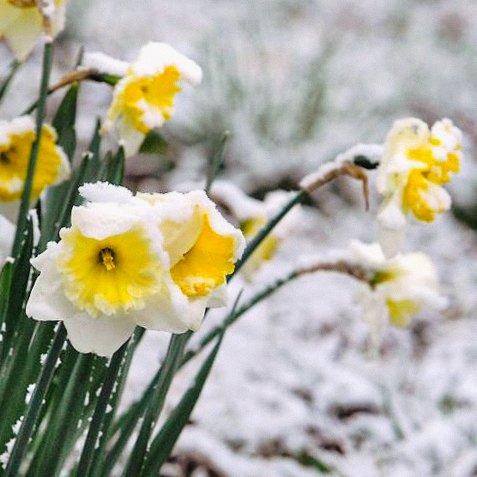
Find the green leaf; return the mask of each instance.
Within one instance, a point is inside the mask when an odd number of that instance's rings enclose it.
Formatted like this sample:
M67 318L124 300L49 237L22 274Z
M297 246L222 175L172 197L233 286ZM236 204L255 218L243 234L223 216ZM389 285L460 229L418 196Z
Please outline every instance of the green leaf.
M182 431L187 424L194 408L200 396L221 345L223 336L223 332L199 370L192 385L187 390L170 416L163 425L159 433L152 442L141 476L146 477L154 475L158 475L161 468L173 450L174 446Z
M104 162L102 166L101 176L101 180L117 185L121 185L123 180L125 167L125 154L124 150L121 146L115 155L109 152L107 154L105 158Z
M58 134L58 143L63 149L71 161L72 161L76 148L76 132L75 127L79 86L79 83L74 83L68 90L59 106L53 121L53 126L56 130Z
M66 338L66 331L63 325L60 323L53 342L47 356L31 398L16 438L5 472L4 477L14 477L19 475L22 462L27 451L27 447L37 421L44 399L52 380L56 365Z
M179 335L172 335L166 355L160 369L154 391L150 397L145 415L138 436L123 474L124 477L135 477L139 475L147 450L148 442L157 421L163 408L167 394L179 365L183 352L186 343L189 337L186 333Z
M166 154L168 147L168 145L164 138L157 131L151 130L146 136L140 148L139 152L147 154Z
M230 131L225 131L220 138L215 149L213 153L210 157L208 161L207 179L206 182L205 191L208 193L213 182L219 174L224 168L224 158L227 144L230 137Z
M3 344L3 334L2 325L6 318L6 312L7 312L10 295L10 291L12 282L14 263L9 261L3 267L0 274L0 334L2 335L2 339L0 343ZM1 357L1 351L0 354Z
M92 468L95 457L97 442L106 436L103 436L104 430L104 423L111 394L118 383L118 376L125 363L125 356L130 345L131 347L131 340L122 345L120 349L116 351L110 361L108 368L95 408L79 461L76 475L83 477L87 477L92 475Z

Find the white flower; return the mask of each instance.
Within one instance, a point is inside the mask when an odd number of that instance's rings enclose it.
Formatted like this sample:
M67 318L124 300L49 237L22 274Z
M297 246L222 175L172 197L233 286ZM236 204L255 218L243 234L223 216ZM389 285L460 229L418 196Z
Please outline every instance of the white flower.
M376 335L380 335L383 327L388 323L400 327L407 326L414 315L426 309L433 310L441 309L445 305L446 301L439 293L437 273L429 257L422 253L399 254L387 260L378 244L365 244L354 240L350 247L351 259L369 273L369 283L371 287L366 286L362 295L364 314L364 318L371 324Z
M47 2L44 8L40 9L36 0L0 0L0 38L4 37L18 60L22 61L26 58L33 48L38 38L45 29L45 20L48 24L49 34L56 36L64 28L65 10L65 4L66 0L56 0L53 2Z
M142 48L137 61L129 66L124 76L115 87L113 100L103 126L103 132L108 132L116 129L128 156L135 154L138 150L146 134L155 128L161 127L173 115L175 95L182 89L179 84L183 80L193 85L200 83L202 76L201 68L194 62L178 52L167 44L151 42ZM113 69L120 72L122 68L120 62L105 61L105 69L111 68L114 63ZM92 61L97 68L99 57L95 56Z
M293 193L278 190L268 193L262 201L249 197L240 189L230 182L217 180L213 184L211 190L212 197L227 208L238 222L241 230L248 241L252 239L260 230L292 197ZM290 235L301 217L299 207L295 207L271 232L264 240L247 261L241 271L249 278L263 263L272 259L283 240Z
M27 173L32 146L36 136L34 120L29 116L22 116L9 121L0 121L0 202L7 205L1 209L12 220L24 190L24 183ZM58 184L68 178L70 173L70 166L64 151L56 144L57 138L56 131L50 126L45 124L42 130L41 139L32 187L31 200L36 201L46 187Z
M460 130L454 126L448 118L435 123L431 130L423 121L415 118L407 118L395 122L386 139L382 161L378 169L377 188L384 198L378 217L380 228L380 242L387 257L396 254L399 249L409 215L420 221L431 222L440 213L449 209L451 201L450 195L440 186L450 180L450 173L458 173L461 154L462 136Z
M222 304L226 275L230 274L243 249L243 240L240 233L224 220L202 192L140 195L135 197L125 188L99 183L83 186L80 191L88 203L73 208L70 228L62 229L60 243L50 243L46 251L31 261L40 274L33 288L27 307L27 314L37 320L63 320L71 343L79 351L109 356L127 340L137 325L150 329L179 333L199 328L206 307Z

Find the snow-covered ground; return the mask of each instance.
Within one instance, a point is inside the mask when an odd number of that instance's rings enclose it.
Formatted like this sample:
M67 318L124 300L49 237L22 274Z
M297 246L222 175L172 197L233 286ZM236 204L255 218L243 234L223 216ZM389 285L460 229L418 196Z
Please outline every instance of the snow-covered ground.
M477 379L475 373L477 362L477 320L474 312L477 302L474 290L477 280L477 237L447 215L433 225L411 228L406 249L412 250L418 247L434 258L440 274L443 292L449 300L448 308L441 314L421 314L410 329L389 328L385 333L378 357L370 353L369 328L360 318L360 308L356 298L357 287L350 278L324 273L303 277L288 285L244 316L228 332L212 374L193 417L193 421L181 438L176 451L185 463L202 465L202 471L190 475L306 477L320 474L319 466L329 469L329 475L352 477L470 477L477 472ZM251 284L238 280L233 285L232 296L245 286L247 296L305 260L330 249L345 246L350 237L372 240L375 235L372 212L366 213L360 208L336 204L325 213L306 208L300 225L283 245L276 259L262 267ZM157 362L158 350L165 350L166 336L150 333L134 365L131 388L138 389L144 386L153 367L144 367L146 362ZM178 377L174 393L177 398L192 375L192 369ZM204 330L225 314L221 311L208 318ZM180 475L175 467L169 475Z

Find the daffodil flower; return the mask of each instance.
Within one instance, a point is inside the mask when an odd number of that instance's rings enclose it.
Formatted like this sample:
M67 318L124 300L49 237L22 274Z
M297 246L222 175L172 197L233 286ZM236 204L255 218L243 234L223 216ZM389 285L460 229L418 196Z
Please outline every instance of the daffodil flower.
M137 61L129 65L125 74L115 87L113 99L102 129L104 133L116 129L128 156L135 154L138 150L146 134L152 130L160 127L171 118L174 110L175 95L181 90L180 82L185 81L193 85L200 83L202 75L201 68L194 62L178 52L167 44L151 42L142 48ZM106 70L112 62L108 61L104 63ZM113 70L117 71L117 61Z
M137 198L149 204L158 218L157 224L164 238L164 248L169 256L171 277L189 303L201 317L206 307L224 306L226 300L226 276L233 272L235 263L242 254L245 244L242 233L223 218L213 203L203 191L192 191L187 193L172 192L164 194L138 194Z
M386 255L391 256L398 252L408 217L412 216L419 221L432 222L438 214L449 209L451 201L450 197L442 185L450 180L450 174L458 172L461 158L461 148L462 136L460 130L454 126L448 118L435 123L431 129L421 120L414 118L407 118L396 122L387 137L382 160L378 170L377 189L385 197L378 216L380 227L380 242Z
M403 327L408 325L414 315L426 309L433 310L441 309L446 304L446 300L440 295L436 269L427 255L420 253L399 254L390 259L386 259L379 244L365 244L354 240L350 246L351 260L368 272L370 286L365 286L361 297L364 310L364 318L373 328L375 336L379 336L385 324L389 323L398 327Z
M223 305L226 276L232 272L243 248L243 239L239 231L225 221L202 192L140 195L134 197L127 189L102 183L83 185L81 192L87 204L72 208L71 227L60 230L60 243L50 243L46 251L31 261L40 274L33 288L27 307L27 314L36 320L63 320L71 343L79 352L91 352L108 357L127 340L137 325L150 329L178 333L196 329L200 326L206 306Z
M46 28L49 35L55 36L64 28L65 10L65 4L66 0L56 0L49 2L34 0L0 0L0 37L5 39L19 61L24 61L33 48L38 38Z
M213 183L211 191L212 197L227 208L238 222L247 241L251 240L260 230L286 203L290 199L291 193L283 191L274 191L267 194L263 201L258 200L248 196L240 189L231 183L219 180ZM296 208L283 219L263 241L247 261L241 271L248 279L264 263L271 260L275 255L282 241L289 235L299 219L300 209Z
M12 219L24 191L24 183L27 173L32 146L36 137L35 124L32 118L28 116L22 116L10 121L0 121L0 204L5 215ZM68 178L70 171L69 163L63 150L56 144L57 138L56 132L50 125L44 125L42 129L40 147L32 186L31 201L38 199L45 188L59 183Z

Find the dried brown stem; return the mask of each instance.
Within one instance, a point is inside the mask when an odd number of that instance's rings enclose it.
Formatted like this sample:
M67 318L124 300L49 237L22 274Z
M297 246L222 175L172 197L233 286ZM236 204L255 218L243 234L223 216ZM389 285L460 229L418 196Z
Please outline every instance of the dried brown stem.
M321 271L333 271L351 276L351 277L369 284L370 279L368 271L362 267L356 264L347 262L342 260L334 262L325 262L316 264L298 269L295 272L296 276L300 276Z
M49 89L49 93L52 93L59 89L60 89L70 84L90 78L90 77L98 72L92 69L84 69L82 70L76 70L68 73L59 80L56 84L52 85Z
M365 201L366 210L369 210L369 196L368 177L362 168L350 162L346 162L333 169L331 169L327 172L321 175L317 175L315 181L312 174L303 180L300 185L301 189L309 193L311 193L340 176L347 175L362 182L363 194Z

